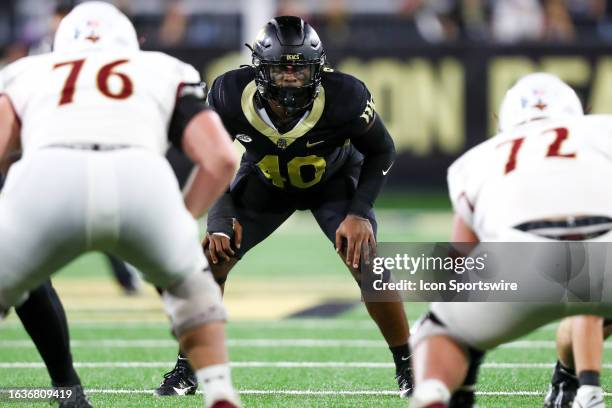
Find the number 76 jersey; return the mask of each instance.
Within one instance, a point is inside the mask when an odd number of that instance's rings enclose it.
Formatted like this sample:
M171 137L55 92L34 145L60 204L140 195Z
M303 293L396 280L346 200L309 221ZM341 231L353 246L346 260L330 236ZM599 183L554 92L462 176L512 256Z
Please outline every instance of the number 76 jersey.
M471 149L454 162L448 170L448 188L454 210L478 236L481 241L496 241L509 229L526 222L561 219L583 216L603 216L612 217L612 190L608 185L612 179L612 115L590 115L571 119L544 119L533 121L497 135Z
M0 72L0 92L8 96L22 124L21 139L24 151L57 144L93 143L102 144L114 144L143 147L162 154L167 150L168 141L167 131L175 105L177 92L182 83L200 83L200 75L193 67L165 54L157 52L143 52L117 53L98 51L83 53L52 53L23 58L8 66Z

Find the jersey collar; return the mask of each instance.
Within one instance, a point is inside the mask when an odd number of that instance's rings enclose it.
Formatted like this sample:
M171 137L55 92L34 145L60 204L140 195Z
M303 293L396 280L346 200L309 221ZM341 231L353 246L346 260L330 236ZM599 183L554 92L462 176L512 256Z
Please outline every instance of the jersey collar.
M242 94L241 101L242 110L248 122L258 131L270 139L277 146L280 139L285 139L287 146L294 142L298 138L305 134L317 124L322 115L325 104L325 93L322 86L318 95L315 99L309 114L298 122L293 129L286 133L279 133L277 129L267 123L261 118L254 105L254 97L257 90L255 81L251 81L245 88Z

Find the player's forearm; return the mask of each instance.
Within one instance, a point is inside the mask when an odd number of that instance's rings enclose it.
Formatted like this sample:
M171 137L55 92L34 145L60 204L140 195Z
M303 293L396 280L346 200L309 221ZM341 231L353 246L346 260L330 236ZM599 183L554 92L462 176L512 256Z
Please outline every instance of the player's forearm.
M233 235L233 219L236 218L237 214L231 194L228 189L213 205L208 212L207 227L207 231L210 233L220 232L232 237Z
M452 242L473 243L478 243L479 239L472 229L463 219L459 214L455 213L453 220L452 234L451 238Z
M233 175L233 169L229 169L225 174L218 172L211 172L199 166L186 188L184 197L186 206L190 213L196 218L200 218L226 190Z
M364 155L364 159L361 170L358 185L349 210L350 213L365 217L367 213L373 206L375 201L383 187L386 181L387 176L394 162L396 154L394 144L392 138L386 130L381 120L377 117L375 122L371 128L363 135L353 140L353 145Z
M373 206L386 181L388 172L393 163L395 156L395 151L388 153L365 157L361 170L358 186L349 208L349 213L365 217L367 213Z
M188 157L198 165L198 169L186 191L185 198L187 207L194 216L201 216L206 210L227 188L236 171L238 164L238 158L229 136L223 127L217 114L213 111L205 111L196 116L187 126L183 140L183 148Z

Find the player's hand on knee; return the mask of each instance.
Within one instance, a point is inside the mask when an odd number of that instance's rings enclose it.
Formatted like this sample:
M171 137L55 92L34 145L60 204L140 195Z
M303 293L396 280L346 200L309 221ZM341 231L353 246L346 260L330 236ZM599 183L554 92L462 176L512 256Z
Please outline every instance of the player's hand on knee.
M366 264L369 264L370 258L370 247L374 248L376 244L373 231L372 226L369 220L349 213L338 228L336 232L335 244L337 253L342 250L342 240L345 239L347 243L345 253L345 258L347 265L358 268L362 257Z
M221 260L225 261L229 261L231 256L235 254L231 246L230 237L223 233L208 233L208 231L204 240L203 245L204 249L208 248L211 260L213 264L217 264Z
M211 233L207 232L202 244L205 252L208 248L211 262L216 265L220 260L225 261L229 261L231 257L235 255L235 251L232 247L231 237L224 233L220 232L215 232ZM234 235L233 239L235 244L235 248L239 250L242 239L242 227L238 221L235 218L233 221Z

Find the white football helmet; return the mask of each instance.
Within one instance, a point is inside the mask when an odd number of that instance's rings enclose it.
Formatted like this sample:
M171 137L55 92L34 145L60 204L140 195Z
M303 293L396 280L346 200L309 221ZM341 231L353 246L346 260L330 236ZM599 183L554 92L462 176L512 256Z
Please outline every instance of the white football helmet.
M499 115L499 131L506 131L513 127L537 119L548 118L584 116L583 108L579 98L573 89L554 75L546 73L533 73L523 77L511 88L507 92L501 104Z
M89 1L78 5L67 15L62 20L55 35L53 47L54 52L76 52L90 50L109 50L114 49L139 50L139 42L134 27L127 17L112 4L99 1Z

